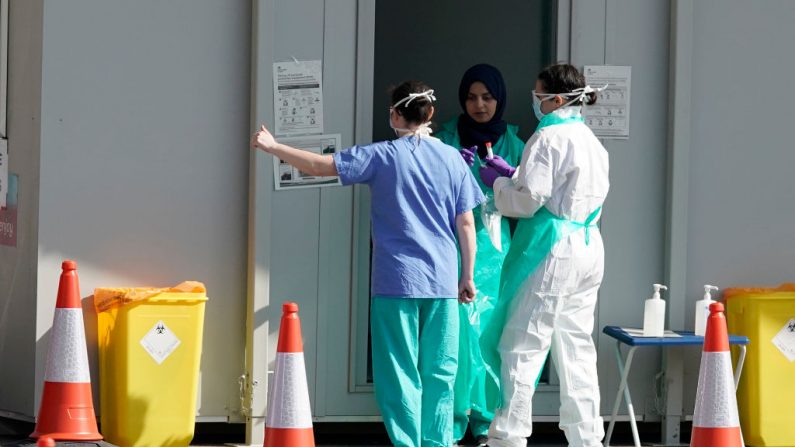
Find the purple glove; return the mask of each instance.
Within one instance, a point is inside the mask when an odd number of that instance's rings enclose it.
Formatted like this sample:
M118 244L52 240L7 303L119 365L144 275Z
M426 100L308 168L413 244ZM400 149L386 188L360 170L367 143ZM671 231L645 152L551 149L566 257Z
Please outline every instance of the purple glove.
M474 165L474 161L476 156L477 148L477 144L469 148L463 148L459 150L459 152L465 161L470 167Z
M501 176L511 178L517 169L508 164L504 159L499 156L495 155L492 159L485 159L487 166L494 168Z
M493 167L488 166L479 168L479 173L480 177L484 184L490 188L492 188L497 178L501 177L501 174Z

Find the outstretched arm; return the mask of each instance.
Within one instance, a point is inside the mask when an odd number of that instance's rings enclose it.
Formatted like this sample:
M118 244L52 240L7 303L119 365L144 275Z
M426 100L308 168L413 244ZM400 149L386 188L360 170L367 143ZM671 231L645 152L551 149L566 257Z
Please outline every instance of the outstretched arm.
M251 144L253 148L257 148L271 154L295 167L302 172L314 176L337 176L338 174L332 155L322 155L294 148L284 144L278 143L273 136L263 124L260 130L253 135Z

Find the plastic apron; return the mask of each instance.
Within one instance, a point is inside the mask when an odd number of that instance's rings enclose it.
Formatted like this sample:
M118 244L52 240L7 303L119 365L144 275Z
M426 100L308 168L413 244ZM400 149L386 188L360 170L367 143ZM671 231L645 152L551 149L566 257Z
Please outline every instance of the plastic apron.
M486 225L484 209L489 205L493 208L493 191L484 184L479 175L479 157L471 170L481 189L488 198L487 202L473 210L475 225L477 251L474 272L474 279L478 294L472 305L458 305L460 316L459 359L454 391L456 420L454 437L461 440L466 430L466 420L461 421L461 417L471 409L473 413L478 413L482 421L477 428L473 425L473 430L482 432L474 435L486 433L499 399L499 377L487 373L481 354L480 339L483 330L490 320L493 309L497 305L502 265L510 246L510 230L508 221L497 214L496 220L497 230L490 235ZM516 165L520 159L525 144L515 136L516 130L515 126L509 126L508 130L493 146L494 153L504 158L510 165ZM443 124L443 129L435 135L442 141L457 148L461 146L457 130L457 118ZM496 235L500 236L501 250L496 248L493 239Z
M586 230L586 245L589 241L589 229L596 226L596 221L601 211L601 207L592 212L585 222L575 222L556 216L543 207L530 218L520 219L512 239L510 249L506 256L502 269L499 294L501 298L493 310L480 338L481 353L486 371L499 385L501 362L498 347L510 307L518 291L560 240L579 230ZM578 122L583 122L582 117L561 118L549 113L541 121L536 131L548 126Z

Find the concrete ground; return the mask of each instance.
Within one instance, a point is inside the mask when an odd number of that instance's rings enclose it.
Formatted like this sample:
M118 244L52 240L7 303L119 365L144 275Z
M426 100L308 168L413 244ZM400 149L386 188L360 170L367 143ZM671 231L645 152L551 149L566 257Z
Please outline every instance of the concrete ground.
M387 442L380 439L376 440L369 440L363 437L362 439L353 439L337 440L326 438L317 440L316 447L387 447L391 445ZM34 447L37 445L32 440L17 436L0 436L0 447ZM565 439L555 440L538 440L532 439L528 442L528 446L537 447L563 447L567 445ZM69 442L57 442L56 447L113 447L113 445L103 442L96 443L94 442L87 443ZM191 446L214 447L224 447L238 445L242 444L225 443L215 443L192 443ZM613 447L628 447L632 445L631 439L622 441L617 444L613 443ZM463 443L461 447L474 444Z
M316 440L317 447L385 447L391 445L381 423L337 424L327 424L315 424ZM243 445L244 427L240 424L225 424L199 424L192 445L206 447ZM35 447L36 443L26 438L33 429L33 424L16 422L0 419L0 447ZM529 439L528 446L535 447L561 447L567 445L565 438L554 423L538 423L536 427L536 433ZM617 447L627 447L633 445L628 423L618 423L612 446ZM646 424L640 423L641 441L652 442L659 440L659 424ZM57 447L112 447L112 444L102 442L96 443L57 442ZM463 441L462 446L474 445L469 437ZM689 429L683 427L683 432L689 433Z
M35 443L29 440L20 440L17 438L0 436L0 446L5 447L36 447ZM360 447L364 446L373 447L389 447L390 444L381 444L359 443L354 444L322 443L318 443L316 447ZM85 443L63 442L57 442L56 447L110 447L111 445L107 443ZM564 442L548 443L544 442L538 443L531 441L527 446L536 447L562 447L568 445ZM234 444L191 444L192 446L213 447L226 447ZM620 443L622 444L611 444L615 447L628 447L632 444ZM466 444L462 444L464 447Z

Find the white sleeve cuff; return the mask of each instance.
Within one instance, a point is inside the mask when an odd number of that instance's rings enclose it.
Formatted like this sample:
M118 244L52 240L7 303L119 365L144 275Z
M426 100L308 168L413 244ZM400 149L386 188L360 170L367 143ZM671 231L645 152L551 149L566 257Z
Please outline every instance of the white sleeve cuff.
M501 190L512 182L511 178L505 177L498 177L495 181L493 187L493 189L495 196L498 195Z

